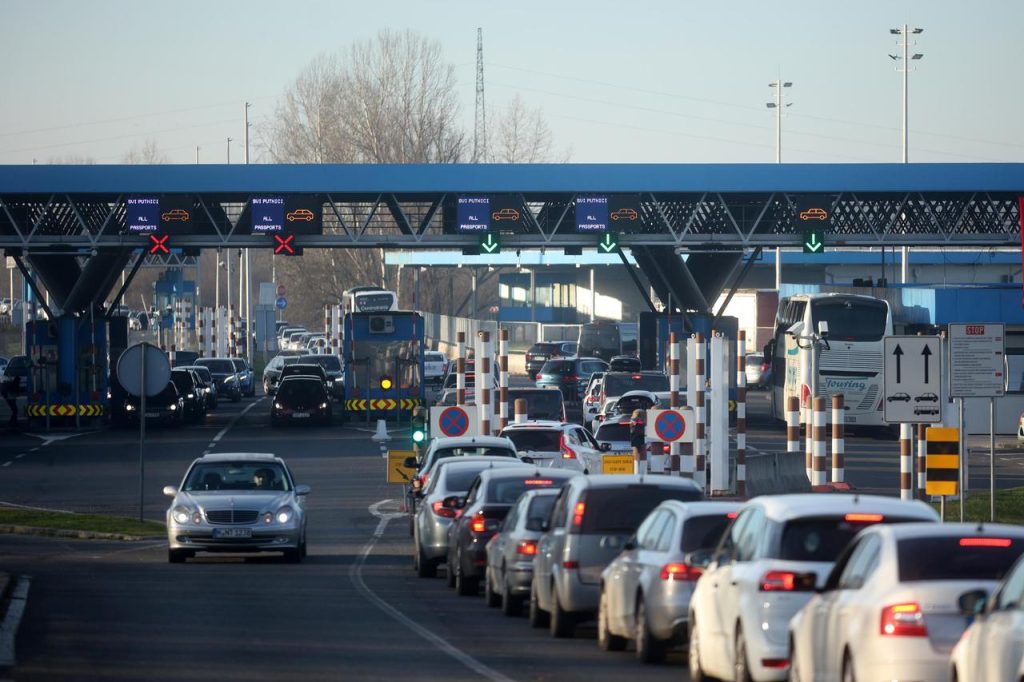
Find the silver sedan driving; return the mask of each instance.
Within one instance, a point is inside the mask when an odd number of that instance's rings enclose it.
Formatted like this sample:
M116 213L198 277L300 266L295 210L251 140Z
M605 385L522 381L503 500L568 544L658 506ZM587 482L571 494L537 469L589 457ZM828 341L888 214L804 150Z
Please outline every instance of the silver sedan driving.
M288 468L283 460L271 454L239 453L208 454L193 461L179 487L165 485L163 492L174 499L166 514L169 547L168 561L179 564L198 552L254 552L281 551L289 562L299 562L306 553L306 530L305 497L310 491L309 485L296 485Z

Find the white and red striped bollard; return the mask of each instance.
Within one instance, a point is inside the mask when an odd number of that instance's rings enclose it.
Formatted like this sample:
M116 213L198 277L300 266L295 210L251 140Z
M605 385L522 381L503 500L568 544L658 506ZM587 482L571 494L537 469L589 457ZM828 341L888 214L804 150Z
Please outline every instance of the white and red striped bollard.
M832 483L845 483L845 415L844 398L842 394L832 395Z
M900 449L900 500L913 500L913 472L912 425L908 424L900 424L900 437L899 441Z
M745 467L746 453L746 394L747 390L746 379L746 340L745 331L739 329L737 344L737 362L736 371L737 393L736 410L737 414L736 425L736 445L737 449L736 464L736 492L739 497L746 498L746 471Z
M813 439L812 486L823 486L827 483L826 476L826 421L825 398L821 396L816 396L813 401L813 414L812 435Z

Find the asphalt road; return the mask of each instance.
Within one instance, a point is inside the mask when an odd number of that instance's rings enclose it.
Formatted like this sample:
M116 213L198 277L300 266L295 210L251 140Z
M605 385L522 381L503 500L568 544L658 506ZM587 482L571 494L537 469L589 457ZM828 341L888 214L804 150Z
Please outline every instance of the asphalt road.
M574 640L552 640L545 631L530 630L524 618L509 619L484 606L482 598L459 598L438 579L419 579L412 573L409 528L399 509L400 489L384 481L384 466L369 429L331 427L274 429L269 426L267 400L227 404L202 425L179 430L151 429L146 444L143 513L146 518L162 519L169 500L160 493L164 484L177 484L191 459L206 452L254 451L278 453L288 461L298 482L310 484L309 558L294 566L273 555L241 558L205 554L183 565L168 565L164 539L127 543L0 535L0 570L31 576L32 586L18 644L18 666L6 675L16 680L167 679L172 680L346 679L638 680L680 679L684 655L675 651L664 666L642 667L629 653L609 654L599 651L593 626L584 626ZM139 449L136 431L108 430L49 440L26 434L0 434L0 503L135 516L139 509ZM847 443L848 477L859 487L895 494L899 475L894 441L854 435ZM764 395L753 394L749 444L762 449L776 448L785 435L767 425ZM1008 454L1000 469L1004 484L1024 485L1024 471L1017 456Z

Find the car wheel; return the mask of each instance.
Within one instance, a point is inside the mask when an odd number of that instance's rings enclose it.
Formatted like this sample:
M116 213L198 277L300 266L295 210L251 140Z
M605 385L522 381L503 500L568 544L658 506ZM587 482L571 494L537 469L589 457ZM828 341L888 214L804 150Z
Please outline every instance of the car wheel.
M543 628L549 624L549 614L540 607L536 591L536 584L534 581L531 585L531 591L529 603L529 623L532 628Z
M608 615L607 596L603 588L600 595L598 618L598 645L601 650L606 651L621 651L625 649L627 642L625 638L611 633L608 622Z
M454 562L449 554L446 561L446 586L450 588L455 588L455 571Z
M659 663L663 661L667 652L667 648L664 642L658 639L651 633L646 613L646 606L642 597L638 595L636 609L636 653L638 660L646 664Z
M688 651L687 656L688 660L689 676L691 682L711 682L713 678L709 677L703 670L700 659L699 632L696 626L696 620L692 612L689 619L688 632Z
M307 544L304 533L299 547L300 557L303 558L307 557L308 553Z
M490 608L497 608L501 603L501 595L493 590L491 579L485 571L484 584L484 597L486 606Z
M187 558L194 556L194 553L188 550L180 550L168 549L168 563L184 563Z
M510 617L518 616L521 612L522 603L520 598L513 595L503 572L501 596L501 610L504 615Z
M575 626L573 614L563 609L560 603L558 595L554 585L552 585L552 595L553 607L550 616L550 632L552 637L557 638L570 638L574 636L575 632Z
M460 596L474 596L478 593L479 583L476 578L470 578L466 576L463 570L463 565L461 552L461 548L457 553L455 562L454 577L456 593Z
M414 567L418 577L425 578L431 578L436 577L437 569L437 564L425 557L421 547L417 542L414 559Z
M752 682L752 678L750 673L746 648L745 640L741 629L737 629L734 650L734 674L733 678L735 682Z
M301 548L298 547L293 549L285 549L283 552L283 557L287 563L300 563L302 559L302 553Z

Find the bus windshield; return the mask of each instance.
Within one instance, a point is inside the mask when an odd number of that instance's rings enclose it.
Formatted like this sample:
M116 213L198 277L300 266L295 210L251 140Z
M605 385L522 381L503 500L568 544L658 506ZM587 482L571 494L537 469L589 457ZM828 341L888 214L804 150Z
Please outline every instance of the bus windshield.
M843 298L825 298L811 301L811 315L813 329L817 330L820 322L824 321L828 323L829 339L858 342L877 342L885 336L888 308L884 301Z

